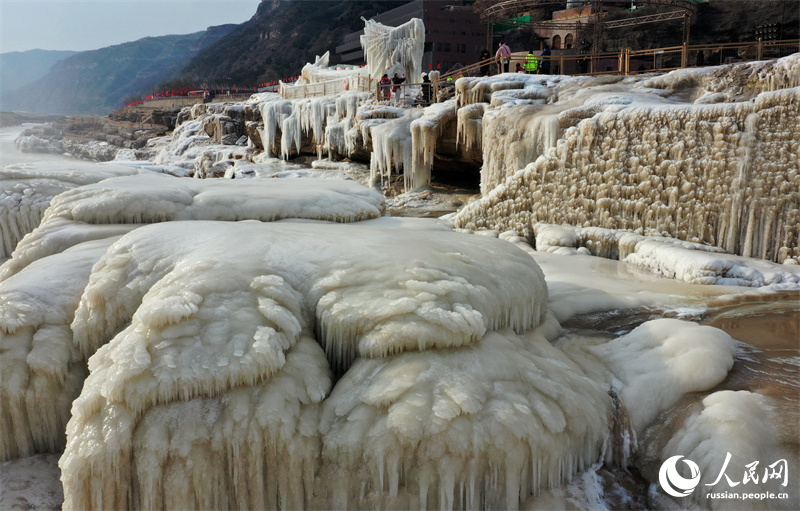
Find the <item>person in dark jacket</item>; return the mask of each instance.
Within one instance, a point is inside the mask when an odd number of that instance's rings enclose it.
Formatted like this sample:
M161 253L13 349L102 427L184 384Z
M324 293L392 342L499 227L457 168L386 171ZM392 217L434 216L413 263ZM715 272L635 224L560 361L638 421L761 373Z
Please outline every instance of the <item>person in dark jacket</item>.
M487 76L489 69L488 61L490 57L490 55L487 49L484 49L480 55L480 60L481 64L480 71L481 76Z
M432 92L432 84L427 74L423 74L421 90L422 94L422 101L424 106L428 106L431 102Z
M391 91L392 89L392 93L396 95L399 89L399 84L401 84L405 81L405 77L400 77L396 72L391 80L393 85Z
M551 65L551 61L550 59L551 55L551 51L549 47L550 46L546 46L541 52L540 64L539 68L541 74L550 74Z

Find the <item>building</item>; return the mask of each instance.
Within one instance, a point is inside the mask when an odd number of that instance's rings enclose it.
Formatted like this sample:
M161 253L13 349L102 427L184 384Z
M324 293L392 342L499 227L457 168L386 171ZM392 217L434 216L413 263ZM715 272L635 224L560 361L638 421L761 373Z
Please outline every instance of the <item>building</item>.
M388 26L396 27L414 18L420 18L425 26L426 34L422 66L424 71L435 69L445 72L455 64L469 65L478 61L481 51L487 47L486 25L481 23L480 17L467 2L450 0L416 0L409 3L377 15L371 19ZM342 44L334 49L338 61L344 64L364 64L364 54L360 44L360 38L364 30L346 35Z

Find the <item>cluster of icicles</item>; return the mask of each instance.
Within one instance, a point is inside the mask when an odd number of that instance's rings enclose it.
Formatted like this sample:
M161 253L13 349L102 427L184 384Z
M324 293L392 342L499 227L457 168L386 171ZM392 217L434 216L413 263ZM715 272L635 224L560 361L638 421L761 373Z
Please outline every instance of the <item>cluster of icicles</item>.
M592 226L666 236L719 247L730 253L780 262L800 258L800 87L787 76L800 71L800 54L776 62L745 66L725 74L685 70L649 80L614 77L599 79L559 78L534 84L521 78L493 82L477 79L459 80L459 126L471 121L484 108L482 138L484 164L481 173L482 198L460 212L455 223L460 227L512 230L530 237L536 223ZM754 84L735 98L716 92L734 77L748 78ZM458 139L477 146L475 129L463 126Z
M459 227L510 230L529 236L534 223L592 226L661 235L719 247L731 253L779 262L800 258L800 145L800 106L800 89L792 79L800 57L794 56L771 62L747 65L717 71L683 70L660 77L534 77L518 75L459 79L457 100L420 110L372 104L366 94L349 93L338 97L261 103L265 149L286 159L302 150L338 157L369 155L373 184L387 181L393 173L403 173L406 191L428 186L439 140L456 139L464 160L482 159L481 182L482 199L463 211L457 221ZM754 83L743 91L728 87L734 80Z

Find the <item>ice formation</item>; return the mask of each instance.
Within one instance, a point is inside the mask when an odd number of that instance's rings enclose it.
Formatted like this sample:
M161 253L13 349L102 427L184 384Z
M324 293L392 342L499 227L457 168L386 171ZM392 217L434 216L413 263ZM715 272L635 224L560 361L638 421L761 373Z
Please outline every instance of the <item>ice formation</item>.
M61 463L67 508L122 507L133 503L158 505L173 488L138 472L140 450L134 451L139 421L150 415L178 418L182 410L201 409L203 431L224 431L223 420L234 429L221 453L230 453L258 431L270 438L259 444L267 451L281 439L277 448L291 450L292 441L311 453L320 433L303 429L304 420L313 422L314 406L326 395L328 363L337 374L345 372L355 358L378 359L400 353L474 346L484 342L486 331L505 329L506 338L537 326L543 318L546 292L540 271L525 253L508 244L484 238L473 240L456 232L436 231L392 228L392 222L342 225L301 222L193 222L167 222L139 228L115 243L94 268L71 327L84 354L91 356L89 377L68 426L68 445ZM175 455L146 446L141 467L160 466L167 478L167 456L185 460L187 450L209 440L183 421L175 437ZM591 456L597 433L588 434L585 424L565 442L576 466ZM310 342L304 349L304 369L282 377L303 335L315 336L329 358ZM242 239L252 240L237 252L236 273L227 272L229 248ZM303 502L311 481L304 475L305 491L292 486L292 498L281 492L279 501ZM291 423L262 431L269 410ZM246 481L226 486L226 491L242 500ZM474 271L485 259L499 262L490 274ZM312 391L298 392L295 378L306 374ZM144 489L128 491L126 481L149 481ZM237 473L240 456L219 470ZM291 471L302 475L305 462L297 459ZM265 480L256 466L246 480ZM197 504L215 503L220 494L212 493ZM210 403L173 403L192 399L217 400ZM174 484L194 484L174 474ZM228 404L230 393L237 393L238 405ZM163 422L154 417L152 428L164 428ZM546 406L533 397L532 407ZM117 490L99 492L110 484ZM508 376L497 366L497 377ZM121 484L115 474L127 474ZM541 360L541 371L551 366ZM549 425L557 433L557 420Z
M86 368L74 342L70 325L92 267L115 238L79 244L61 253L37 260L15 275L0 282L0 387L0 404L2 408L2 432L0 436L0 460L28 456L36 452L56 452L64 448L66 426L72 401L78 396L86 375Z
M352 181L325 180L295 180L291 179L242 181L232 180L192 180L159 175L145 175L132 178L117 178L71 190L60 195L53 201L42 222L45 227L53 219L62 218L94 224L119 223L147 223L180 220L221 220L225 221L252 220L271 221L284 218L303 218L346 222L378 217L383 213L384 200L381 195Z
M406 166L404 170L405 190L410 191L418 189L430 184L434 157L436 150L436 144L442 133L442 126L449 121L453 121L456 116L455 104L451 102L440 103L424 109L423 116L413 121L410 126L412 137L413 161L410 167Z
M774 289L795 288L800 282L800 267L793 265L785 265L728 254L718 247L678 240L674 238L659 236L644 236L629 232L593 227L578 228L566 225L555 225L536 223L532 225L535 250L563 255L580 254L590 254L608 258L617 259L666 277L694 284L717 285L731 285L749 287L770 287Z
M61 163L45 162L12 164L0 169L0 261L9 256L22 238L38 226L44 213L53 197L71 188L103 180L111 177L138 174L141 170L128 167L112 165L99 165L76 161L66 165Z
M708 390L720 383L727 375L732 366L735 353L735 343L729 335L718 329L673 319L661 319L645 323L626 335L594 348L594 352L607 361L612 372L621 383L620 397L630 416L635 431L639 434L663 411L674 405L677 400L687 393Z
M738 494L739 498L733 501L718 500L710 506L715 509L744 509L753 508L742 495L754 492L792 492L799 466L796 452L789 445L797 440L784 438L775 426L776 411L771 397L751 392L726 390L711 393L685 414L676 418L677 427L670 424L653 428L648 437L653 443L647 455L653 468L675 455L684 456L698 465L701 477L699 484L690 497L702 505L709 500L708 493ZM766 509L792 509L796 504L788 499L762 502ZM757 481L745 479L745 475L755 476ZM781 459L786 464L779 473ZM779 477L763 477L769 474L779 474ZM774 471L768 467L776 463Z
M335 485L331 495L334 508L391 507L410 509L437 509L517 508L520 500L544 487L556 485L595 460L602 447L607 429L609 399L604 390L587 378L580 369L538 333L518 336L508 329L488 333L475 345L451 350L403 354L387 359L360 359L340 381L322 407L324 474L335 480L346 478L361 481L360 485Z
M409 170L413 168L415 157L411 127L412 123L423 114L417 110L400 111L400 116L394 119L365 122L361 124L369 129L369 135L373 150L370 162L371 177L370 181L372 185L390 182L391 174L403 172L407 191L410 184L415 184L415 174ZM378 110L383 113L385 109Z
M720 330L673 319L651 320L623 335L584 337L559 326L579 314L618 308L697 304L678 293L691 283L797 289L800 271L723 252L792 263L798 257L798 55L770 63L679 71L659 77L546 77L513 75L459 80L456 100L419 110L374 103L368 94L355 92L289 101L265 92L242 104L199 105L184 111L172 137L152 141L144 151L149 171L233 180L180 179L148 174L64 185L15 188L16 198L59 193L45 214L38 212L8 245L15 255L0 268L0 349L2 353L2 458L67 447L60 462L66 509L121 508L516 508L538 492L578 476L589 485L603 459L624 469L633 459L651 482L652 468L677 453L696 460L706 474L721 466L724 445L735 445L735 464L784 455L774 438L768 397L715 390L734 364L735 342ZM425 186L444 140L458 144L466 159L483 159L483 197L456 216L456 226L485 236L466 236L441 223L383 217L383 197L352 182L306 179L238 179L297 174L291 164L272 165L270 158L310 154L370 159L373 185L403 171L406 191ZM370 49L382 75L392 65L388 31ZM401 53L408 56L423 36L414 23ZM307 73L309 82L330 77L322 61ZM13 203L5 217L28 215ZM645 269L648 285L630 284ZM732 291L704 289L707 297ZM587 267L609 272L588 277Z
M396 72L406 77L407 83L419 83L421 79L421 72L425 35L425 29L422 20L415 18L397 27L389 27L372 20L365 20L364 35L361 36L361 43L369 70L370 76L377 81L384 74L392 74Z
M130 177L112 178L64 192L53 200L40 226L22 240L9 261L0 268L0 350L4 352L1 401L7 423L0 438L0 458L5 459L38 451L51 451L63 446L63 427L82 380L80 367L97 348L82 352L73 344L73 316L89 279L89 271L116 238L146 223L205 219L231 221L248 220L270 221L282 218L305 218L344 222L380 217L383 211L383 196L352 181L283 179L236 182L183 179L154 174L144 174ZM55 401L42 413L45 396L55 396Z
M730 253L776 261L799 258L800 216L800 131L800 88L796 85L800 54L775 61L704 70L681 70L653 79L613 77L597 78L508 78L508 74L486 79L463 79L458 82L460 104L487 102L489 92L491 104L483 119L484 166L482 170L483 198L461 211L455 222L458 227L514 230L529 237L535 222L639 231L644 234L665 233L680 239L718 246ZM734 82L753 84L739 89L729 85Z

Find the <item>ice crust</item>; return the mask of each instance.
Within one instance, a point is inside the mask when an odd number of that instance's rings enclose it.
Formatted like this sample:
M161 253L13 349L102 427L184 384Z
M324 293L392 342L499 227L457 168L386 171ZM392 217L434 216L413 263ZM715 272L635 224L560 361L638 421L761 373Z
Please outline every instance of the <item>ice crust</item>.
M132 178L111 179L64 193L55 199L43 220L44 225L53 218L64 218L94 224L119 223L147 223L178 220L212 220L233 221L250 219L268 221L286 218L304 218L346 222L378 217L382 214L384 200L381 195L353 181L284 179L266 180L192 180L154 174Z

